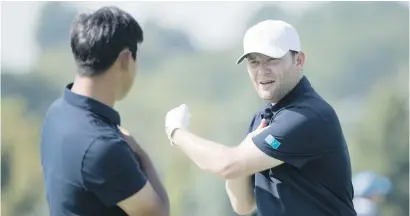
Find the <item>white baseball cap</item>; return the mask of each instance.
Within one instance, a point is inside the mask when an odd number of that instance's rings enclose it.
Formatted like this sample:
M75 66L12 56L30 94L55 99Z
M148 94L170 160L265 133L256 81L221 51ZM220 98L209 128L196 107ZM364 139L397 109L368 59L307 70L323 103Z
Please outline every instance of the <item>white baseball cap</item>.
M269 56L273 58L280 58L284 56L287 52L294 51L301 52L301 46L298 33L295 28L291 25L283 21L279 20L265 20L249 28L245 34L243 42L243 46L244 52L242 56L237 60L237 64L238 64L251 53L260 53Z

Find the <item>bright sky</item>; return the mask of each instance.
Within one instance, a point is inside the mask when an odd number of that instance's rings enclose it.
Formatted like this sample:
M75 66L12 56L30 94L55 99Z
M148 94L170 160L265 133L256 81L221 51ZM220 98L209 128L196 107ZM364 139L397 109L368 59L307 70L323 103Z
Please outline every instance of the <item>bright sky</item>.
M193 42L202 48L222 48L231 45L232 41L240 40L241 35L238 33L241 29L248 17L261 6L261 3L255 2L144 2L72 2L80 9L94 9L106 5L115 5L129 12L141 22L143 22L149 18L155 18L165 25L178 27L183 29L193 36ZM1 59L4 66L11 67L17 69L23 69L28 67L36 61L37 50L35 42L35 32L38 20L39 10L44 2L1 2ZM290 12L298 12L302 9L317 5L317 3L301 2L288 2L280 4Z

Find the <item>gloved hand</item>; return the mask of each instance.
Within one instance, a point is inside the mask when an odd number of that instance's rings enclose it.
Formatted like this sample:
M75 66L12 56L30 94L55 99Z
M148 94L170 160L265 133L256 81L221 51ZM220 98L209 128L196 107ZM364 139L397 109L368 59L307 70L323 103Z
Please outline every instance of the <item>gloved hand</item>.
M183 129L188 130L191 115L189 112L187 104L183 104L171 110L166 114L165 123L165 131L169 140L170 140L172 145L175 145L172 140L172 135L176 128L177 129Z

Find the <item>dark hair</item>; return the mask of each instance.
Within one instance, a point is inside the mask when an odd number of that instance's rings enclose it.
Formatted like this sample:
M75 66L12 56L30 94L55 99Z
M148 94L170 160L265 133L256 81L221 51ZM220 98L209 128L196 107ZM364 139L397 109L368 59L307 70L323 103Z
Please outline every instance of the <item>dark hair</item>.
M290 52L292 59L293 63L295 63L295 59L296 61L295 56L300 52L297 51L292 50L288 51Z
M294 57L299 53L298 51L290 50L291 56Z
M132 54L132 58L136 59L137 45L143 41L143 32L137 21L128 13L116 7L104 7L90 14L80 14L77 19L73 24L70 34L70 43L72 52L77 65L80 67L79 74L86 76L93 76L102 74L113 64L122 50L128 48Z

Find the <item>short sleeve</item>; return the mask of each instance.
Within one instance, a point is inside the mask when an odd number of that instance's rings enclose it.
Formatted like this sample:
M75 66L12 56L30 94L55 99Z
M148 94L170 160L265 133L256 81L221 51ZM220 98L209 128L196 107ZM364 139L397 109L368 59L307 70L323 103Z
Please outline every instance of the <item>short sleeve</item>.
M291 107L278 112L273 120L266 129L252 139L256 146L267 155L296 167L300 167L310 160L320 157L327 151L321 147L323 142L320 138L320 133L323 132L323 123L319 115L309 108L301 107Z
M107 206L113 206L117 203L131 196L140 190L145 185L147 181L139 166L135 153L130 148L126 142L118 138L99 138L92 143L84 157L82 167L82 174L83 182L87 190L93 193Z

